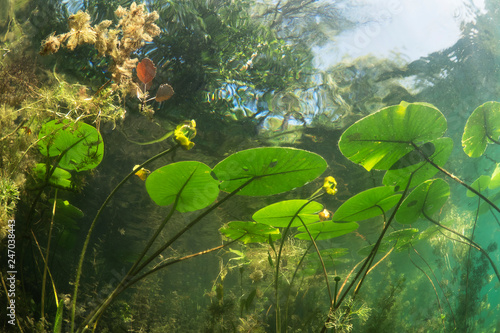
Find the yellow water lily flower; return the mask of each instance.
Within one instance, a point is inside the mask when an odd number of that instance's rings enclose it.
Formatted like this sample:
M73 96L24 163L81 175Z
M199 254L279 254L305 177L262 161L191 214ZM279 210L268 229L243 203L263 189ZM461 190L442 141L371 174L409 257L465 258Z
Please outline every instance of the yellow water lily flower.
M336 187L337 185L335 178L329 176L325 178L324 183L322 188L324 189L326 193L331 195L335 195L337 192L338 191Z
M147 178L147 177L151 172L150 170L143 168L138 169L139 167L139 165L135 165L133 169L134 171L137 170L135 173L141 180L145 181Z
M177 126L174 132L175 139L185 150L189 150L193 148L194 144L191 140L195 137L197 132L196 127L196 122L193 120L189 121L185 121Z

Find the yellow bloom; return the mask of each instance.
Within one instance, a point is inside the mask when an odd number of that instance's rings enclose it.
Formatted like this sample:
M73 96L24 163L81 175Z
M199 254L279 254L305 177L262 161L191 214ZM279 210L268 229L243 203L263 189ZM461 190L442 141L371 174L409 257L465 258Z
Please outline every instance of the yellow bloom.
M134 173L142 180L145 181L148 175L151 173L150 170L143 168L141 168L138 170L139 165L135 165L133 169L134 171L137 170L138 171Z
M336 180L333 177L329 176L327 177L326 177L324 181L323 188L326 192L327 194L334 195L338 192L337 187L336 189L337 184Z
M197 132L196 129L196 122L193 120L189 121L186 121L177 126L174 132L175 140L186 150L190 150L195 144L189 140L195 137Z

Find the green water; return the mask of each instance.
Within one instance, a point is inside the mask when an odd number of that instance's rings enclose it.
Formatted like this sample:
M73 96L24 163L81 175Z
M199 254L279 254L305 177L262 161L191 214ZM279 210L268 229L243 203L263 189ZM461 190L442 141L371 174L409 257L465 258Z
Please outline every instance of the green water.
M111 332L500 332L499 211L500 106L498 102L500 59L497 1L448 3L443 0L434 7L405 1L178 1L156 0L137 5L129 1L0 0L0 253L2 274L0 332Z

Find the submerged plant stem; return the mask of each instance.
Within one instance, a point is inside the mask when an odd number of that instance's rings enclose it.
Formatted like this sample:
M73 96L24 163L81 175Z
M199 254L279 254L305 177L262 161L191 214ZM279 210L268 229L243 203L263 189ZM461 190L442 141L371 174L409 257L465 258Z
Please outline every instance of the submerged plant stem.
M78 332L85 330L87 326L95 322L103 312L119 294L131 285L153 272L147 272L145 275L133 280L130 278L135 276L183 234L220 205L233 196L253 181L259 177L253 177L219 201L208 209L203 212L175 235L167 242L141 264L139 268L136 269L125 277L109 296L87 317L78 329ZM147 164L145 161L139 168ZM178 144L173 148L179 148ZM125 179L118 185L121 185ZM132 172L127 178L133 174ZM147 161L149 164L150 160Z
M77 268L76 276L74 284L74 289L72 298L71 313L71 327L70 332L74 332L75 317L76 309L76 304L78 293L78 289L81 276L82 272L83 262L85 257L86 251L90 241L90 237L96 224L97 220L104 209L110 200L121 186L131 177L135 174L135 170L132 170L112 191L105 200L97 212L95 217L91 224L88 232L81 252L80 257ZM177 144L176 145L152 157L146 161L139 165L138 169L143 167L157 159L171 152L174 152L181 145Z
M423 157L426 161L450 178L457 182L468 189L468 190L472 192L489 204L489 205L500 213L500 208L497 206L490 200L478 191L464 182L460 179L446 170L442 168L431 160L428 157L415 143L411 142L410 143Z
M436 221L429 216L422 210L424 217L434 224L450 232L467 241L467 245L477 249L479 251L488 259L500 283L500 273L497 268L494 262L486 251L478 244L468 237L459 233L459 232L447 227Z
M372 263L380 245L385 234L389 228L390 224L394 220L396 213L404 200L408 192L414 173L412 173L409 178L408 182L402 195L396 206L389 219L385 225L375 245L368 256L360 269L343 294L337 302L335 308L332 302L329 312L336 311L340 306L350 290L363 273L363 275L352 295L353 301L359 291ZM328 319L323 326L321 332L326 332L326 325L331 319L329 316Z

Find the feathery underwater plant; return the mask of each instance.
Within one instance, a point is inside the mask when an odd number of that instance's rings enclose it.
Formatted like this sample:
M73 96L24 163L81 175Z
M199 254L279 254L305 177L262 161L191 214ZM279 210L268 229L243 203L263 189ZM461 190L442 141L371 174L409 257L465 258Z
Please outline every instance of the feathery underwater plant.
M57 35L53 33L42 42L42 49L39 54L45 55L57 52L61 46L71 50L82 44L93 44L101 56L109 56L112 61L108 69L112 74L111 78L105 85L113 80L113 89L119 89L125 94L131 93L135 87L132 80L132 71L136 66L138 59L131 57L133 52L140 48L147 42L151 42L155 36L160 34L160 28L154 23L159 17L156 11L148 13L144 4L138 5L134 1L128 10L120 6L114 13L120 20L115 28L109 28L113 21L105 20L92 27L90 23L90 14L81 11L69 17L69 32Z

